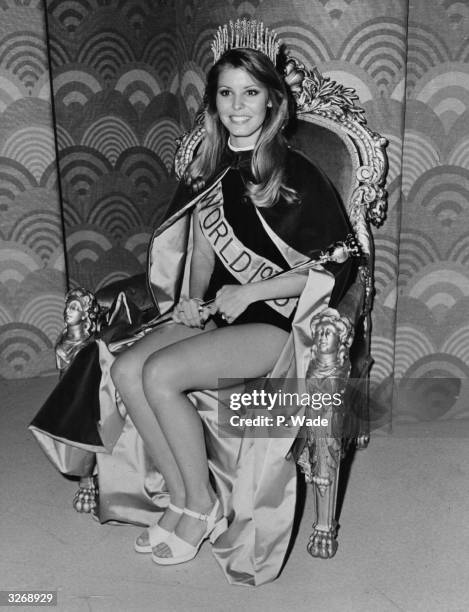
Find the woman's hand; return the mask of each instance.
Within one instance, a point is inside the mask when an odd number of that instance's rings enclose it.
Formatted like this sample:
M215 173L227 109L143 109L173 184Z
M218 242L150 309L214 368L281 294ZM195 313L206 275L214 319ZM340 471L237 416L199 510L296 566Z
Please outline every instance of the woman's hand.
M224 320L230 323L242 314L250 304L258 299L256 295L254 284L249 284L242 285L225 285L217 292L215 300L216 308Z
M174 322L183 324L188 327L192 327L203 328L207 319L210 315L208 309L203 307L201 299L182 297L174 309L172 314L172 318Z

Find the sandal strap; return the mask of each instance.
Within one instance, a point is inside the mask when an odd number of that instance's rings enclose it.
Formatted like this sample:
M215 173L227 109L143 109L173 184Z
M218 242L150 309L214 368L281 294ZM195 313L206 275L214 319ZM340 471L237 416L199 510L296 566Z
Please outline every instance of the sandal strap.
M186 507L184 509L184 514L205 522L215 524L216 517L220 504L219 500L217 499L214 504L209 513L198 513L191 510Z
M197 550L197 547L189 543L178 536L174 532L171 534L171 538L168 538L169 541L165 542L166 546L170 549L172 557L179 556L174 553L184 553L191 552Z
M185 507L183 511L186 515L190 516L197 519L201 521L208 521L210 515L208 514L204 514L195 512Z
M171 503L169 503L168 508L177 514L183 514L185 510L185 509L180 508Z
M160 543L164 541L168 538L171 532L163 528L157 524L155 524L147 529L148 533L148 541L151 549L158 545Z

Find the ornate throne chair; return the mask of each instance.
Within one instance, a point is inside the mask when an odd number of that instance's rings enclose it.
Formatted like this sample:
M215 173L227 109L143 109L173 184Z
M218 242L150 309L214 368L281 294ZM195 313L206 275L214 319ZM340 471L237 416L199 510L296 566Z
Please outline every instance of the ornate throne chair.
M353 444L356 448L365 448L369 439L367 411L367 379L370 366L370 314L373 292L373 245L369 225L379 226L384 219L386 208L386 194L384 184L387 168L384 138L368 129L363 110L358 107L355 92L322 76L316 69L309 70L293 58L287 58L285 76L296 103L296 125L291 136L291 144L300 150L325 172L337 189L349 217L362 254L357 279L342 300L338 309L341 316L348 320L355 332L346 360L349 366L346 374L362 384L354 384L352 393L348 393L346 409L350 418L348 427L333 431L325 444L320 444L313 431L307 437L307 444L297 454L298 462L312 488L315 501L315 514L312 534L308 546L309 554L324 558L333 557L337 548L336 502L340 463L347 449ZM160 483L141 482L135 487L129 484L139 472L139 467L148 463L141 440L130 420L126 418L122 434L111 453L96 453L100 503L97 512L102 522L113 519L106 509L107 482L99 473L114 475L113 488L118 477L121 488L121 506L131 506L135 489L146 495L147 502L139 516L142 523L149 522L158 500L147 493L152 484L157 488ZM102 313L106 312L117 295L124 290L146 318L154 315L154 306L147 290L144 275L109 285L96 294ZM203 127L196 121L195 127L181 139L175 161L176 175L181 176L203 135ZM78 510L89 511L94 504L83 504L85 494L82 488L81 503L74 505ZM129 466L128 457L124 458L130 446L135 451L135 465ZM86 473L74 473L82 477L91 476L88 460ZM87 499L95 493L92 487L86 491Z
M348 373L352 383L346 396L347 416L330 438L315 441L316 431L311 432L308 445L298 460L307 482L311 482L315 501L315 519L307 550L313 556L327 558L333 557L337 549L337 525L336 520L337 492L341 459L352 445L359 450L367 447L369 440L368 378L371 365L370 340L374 252L370 224L379 227L384 220L387 206L387 196L384 186L388 167L385 149L387 140L367 128L364 110L357 106L358 98L353 90L324 77L317 69L308 70L291 57L286 63L286 78L296 99L298 126L290 141L325 172L335 186L345 207L362 253L357 279L342 299L338 308L339 314L352 324L354 333L348 356L349 364Z

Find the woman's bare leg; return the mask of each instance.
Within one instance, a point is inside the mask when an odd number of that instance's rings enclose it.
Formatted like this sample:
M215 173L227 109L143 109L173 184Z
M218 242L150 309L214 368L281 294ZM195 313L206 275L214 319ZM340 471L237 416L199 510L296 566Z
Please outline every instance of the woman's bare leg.
M111 376L118 391L135 426L143 439L146 449L158 469L164 477L171 501L174 505L183 508L185 504L185 487L180 471L171 450L152 410L149 406L143 391L142 380L142 373L143 365L149 356L159 349L174 342L200 334L203 330L187 327L183 325L171 323L155 330L137 342L118 356L111 367ZM157 523L169 532L173 530L179 519L179 515L168 509ZM140 544L146 544L147 535L140 539Z
M242 325L222 328L178 342L162 349L148 358L143 369L143 387L148 403L155 413L164 435L173 453L183 479L186 496L186 507L196 512L207 513L212 507L216 496L210 486L206 452L202 425L199 415L185 393L190 390L215 389L219 386L218 378L253 378L265 375L273 367L288 337L285 331L273 326L259 323ZM205 529L205 523L184 514L177 525L176 534L189 543L197 544ZM171 551L164 543L156 548L158 556L171 556Z

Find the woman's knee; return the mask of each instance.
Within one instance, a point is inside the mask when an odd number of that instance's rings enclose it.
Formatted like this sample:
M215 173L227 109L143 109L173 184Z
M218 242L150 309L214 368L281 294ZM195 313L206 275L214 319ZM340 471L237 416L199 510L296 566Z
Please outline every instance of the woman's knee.
M146 395L157 396L163 398L168 397L175 393L179 393L183 391L183 378L176 363L173 358L169 357L164 350L150 356L145 362L142 369L142 374L143 388Z
M137 378L141 378L142 369L142 365L136 357L129 352L122 353L116 358L111 366L110 372L112 380L117 389L121 388L129 384L134 383Z

